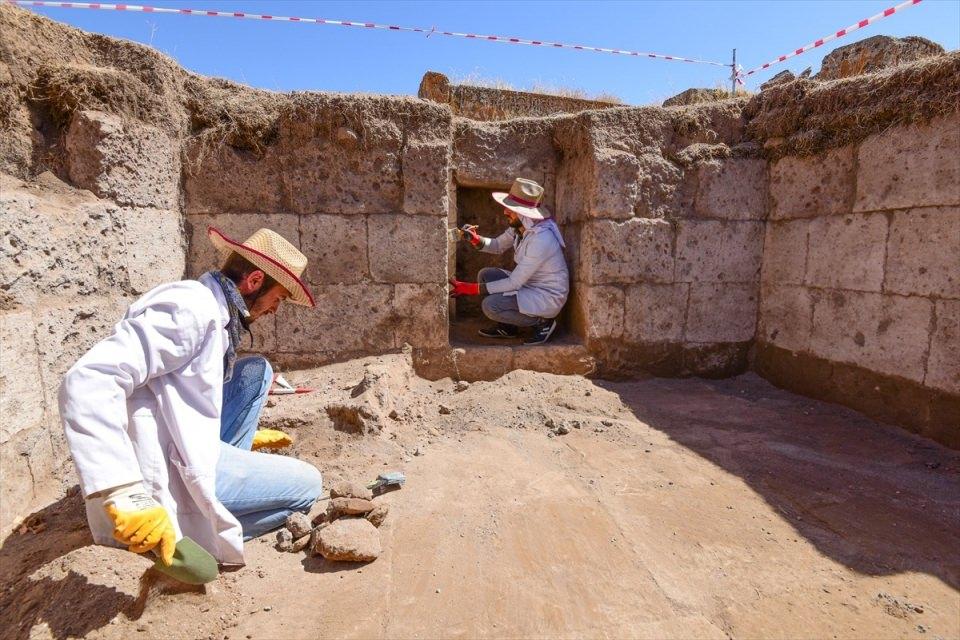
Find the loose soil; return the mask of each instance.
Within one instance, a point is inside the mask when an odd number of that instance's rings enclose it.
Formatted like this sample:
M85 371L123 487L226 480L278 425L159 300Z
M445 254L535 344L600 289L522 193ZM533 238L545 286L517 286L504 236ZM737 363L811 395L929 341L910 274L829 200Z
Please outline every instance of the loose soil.
M828 637L953 638L960 636L960 454L842 408L780 391L752 374L722 381L654 379L617 383L516 371L496 381L455 386L449 379L430 383L413 376L407 356L396 354L285 374L292 383L318 386L316 394L272 398L261 422L290 431L297 441L286 453L317 464L328 482L371 479L384 470L403 470L408 480L403 488L376 498L390 508L381 528L382 554L370 564L340 563L275 549L273 533L246 545L247 566L224 574L203 592L175 592L161 582L140 593L140 579L150 562L126 551L91 546L76 490L34 515L0 548L0 638L94 637L235 638L673 637L678 638ZM362 403L371 417L353 433L337 430L325 407Z

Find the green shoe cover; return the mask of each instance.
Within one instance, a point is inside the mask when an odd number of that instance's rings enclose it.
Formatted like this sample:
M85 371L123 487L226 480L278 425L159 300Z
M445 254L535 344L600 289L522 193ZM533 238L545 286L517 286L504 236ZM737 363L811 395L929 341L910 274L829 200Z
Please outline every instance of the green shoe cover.
M176 543L173 561L170 566L165 566L159 557L155 561L154 567L165 574L177 580L188 584L199 585L211 582L218 576L218 565L214 557L189 537L185 537Z

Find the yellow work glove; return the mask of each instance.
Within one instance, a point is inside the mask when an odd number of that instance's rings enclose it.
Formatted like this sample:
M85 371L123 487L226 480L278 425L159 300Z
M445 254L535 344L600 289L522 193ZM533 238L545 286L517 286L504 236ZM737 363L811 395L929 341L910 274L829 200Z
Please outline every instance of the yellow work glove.
M291 437L282 431L273 429L260 429L255 432L252 444L252 450L257 450L262 448L273 449L279 449L291 445L293 441Z
M121 486L109 491L104 500L104 508L114 524L113 536L116 540L127 545L129 550L136 553L143 553L160 548L156 550L161 562L167 566L172 565L176 543L176 534L171 520L165 508L154 500L140 482Z

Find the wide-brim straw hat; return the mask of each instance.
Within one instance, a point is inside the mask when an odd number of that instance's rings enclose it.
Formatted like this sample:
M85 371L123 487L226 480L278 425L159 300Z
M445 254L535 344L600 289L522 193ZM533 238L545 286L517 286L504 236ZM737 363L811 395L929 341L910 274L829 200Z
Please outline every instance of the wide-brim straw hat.
M224 260L235 251L285 288L290 294L288 301L302 306L315 307L315 301L309 289L301 278L307 264L307 258L293 245L277 233L267 228L259 229L242 243L236 242L211 225L208 229L208 237Z
M509 193L499 192L493 192L492 196L498 203L519 215L536 220L541 220L551 217L549 210L541 204L545 189L533 180L517 178L511 187Z

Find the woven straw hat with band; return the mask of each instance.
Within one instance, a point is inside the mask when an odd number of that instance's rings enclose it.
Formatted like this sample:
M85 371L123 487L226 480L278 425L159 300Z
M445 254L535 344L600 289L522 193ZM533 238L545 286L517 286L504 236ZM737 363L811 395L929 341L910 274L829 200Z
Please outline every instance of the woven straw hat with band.
M295 247L281 236L270 229L262 228L258 230L242 243L234 241L211 225L208 229L208 237L220 254L221 258L225 260L231 253L236 252L276 281L290 293L289 302L300 305L311 307L315 306L314 298L306 285L301 278L307 264L307 258Z
M522 178L517 178L511 187L509 193L495 192L491 195L495 201L519 215L536 220L541 220L551 217L549 210L541 204L544 193L544 188L534 181Z

